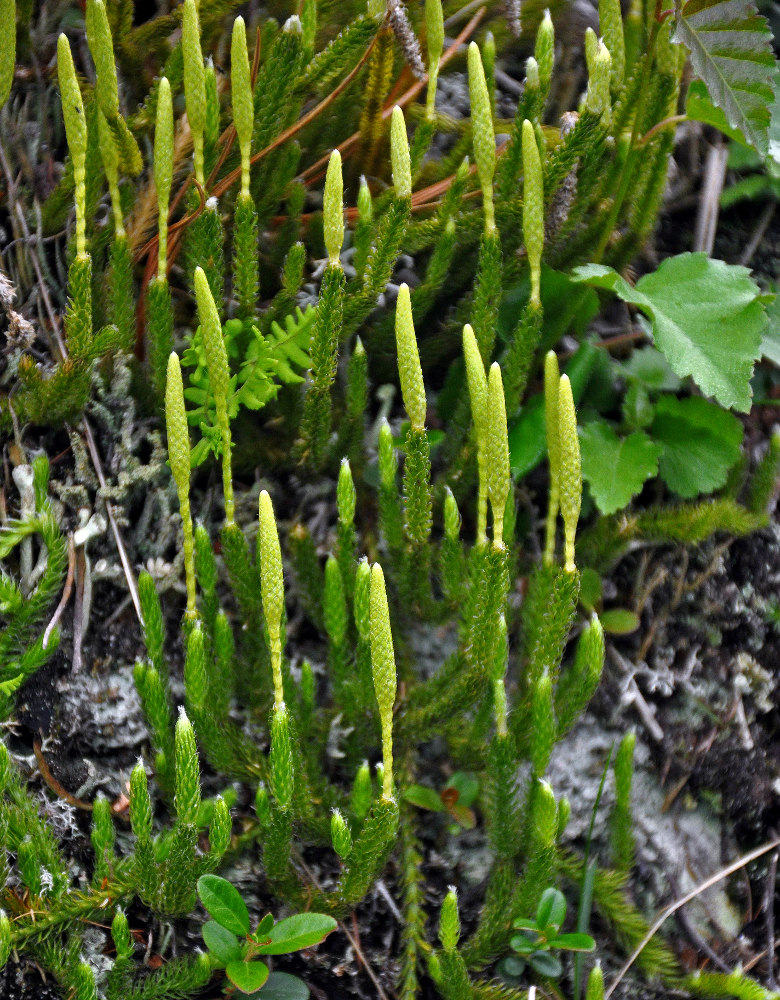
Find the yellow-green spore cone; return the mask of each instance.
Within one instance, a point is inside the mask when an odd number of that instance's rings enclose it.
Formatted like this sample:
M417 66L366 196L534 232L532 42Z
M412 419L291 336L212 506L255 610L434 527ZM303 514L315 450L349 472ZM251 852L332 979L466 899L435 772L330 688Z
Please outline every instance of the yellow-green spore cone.
M411 161L405 122L401 108L396 105L393 109L391 120L390 136L391 140L391 162L393 182L396 196L401 199L411 198L412 188Z
M154 144L154 176L158 206L158 278L162 280L167 277L167 246L169 201L173 175L174 147L174 126L171 91L168 79L163 76L159 82Z
M334 149L329 160L326 177L323 201L323 228L325 245L330 265L340 267L340 255L344 238L343 185L341 156L338 149Z
M534 56L538 69L539 84L547 91L550 85L554 62L555 40L554 28L549 10L546 10L538 30L535 42Z
M183 383L179 358L176 353L171 353L168 361L165 397L165 411L169 459L179 501L183 532L183 545L187 598L187 615L193 618L196 614L196 585L194 563L194 547L193 528L189 498L190 472L190 445L183 390Z
M540 277L541 259L544 241L544 197L542 167L533 126L527 118L522 125L522 144L524 179L523 218L523 231L530 271L531 285L531 303L537 308L540 304Z
M192 135L195 180L203 186L204 154L204 132L206 121L206 100L205 71L200 42L200 32L198 14L195 0L184 0L183 11L182 34L183 72L186 111Z
M487 455L488 493L491 505L493 520L493 547L503 547L503 521L511 483L507 424L504 391L500 366L494 362L489 370L488 383L487 414Z
M234 522L234 507L231 454L231 434L227 406L230 389L230 372L219 315L205 273L201 267L196 267L194 274L194 284L210 386L214 397L217 420L221 436L222 450L223 485L226 525Z
M231 86L233 118L240 150L242 175L241 180L241 195L246 198L250 196L250 163L251 141L254 123L254 106L251 82L251 74L248 55L245 24L243 18L239 16L234 22L231 44Z
M88 45L94 62L97 76L96 94L98 105L109 122L115 121L119 113L118 85L111 33L105 3L101 0L86 0L86 28Z
M471 42L468 51L468 69L474 154L482 193L485 222L485 233L492 234L495 230L495 223L493 197L493 178L495 167L495 136L490 99L479 49L475 42Z
M620 0L599 0L599 23L601 35L611 57L611 85L613 93L619 90L623 82L625 70L625 43L622 12Z
M383 763L383 798L389 800L393 798L393 774L392 719L397 687L396 672L390 618L383 572L380 564L374 564L371 569L370 590L370 641L372 668L375 692L379 710L382 733Z
M399 288L396 309L395 327L398 361L399 376L404 404L412 426L416 431L424 428L427 409L426 397L415 332L413 322L410 292L407 284L403 283Z
M72 159L75 190L76 222L76 252L79 257L86 256L85 217L86 194L85 189L87 140L87 128L82 98L76 75L69 43L65 34L61 34L58 39L57 53L58 75L68 147Z
M477 515L477 542L481 544L486 540L488 491L486 454L487 434L486 420L488 385L483 362L473 328L467 323L463 330L463 350L477 449L478 472L479 476Z
M264 614L269 635L274 691L274 707L278 709L284 706L284 696L281 663L282 659L281 638L281 628L284 611L284 585L281 552L272 502L269 494L264 489L259 496L259 530L258 539L260 558L261 588Z
M568 376L564 374L560 377L558 400L558 414L560 469L560 507L565 533L565 569L569 572L574 572L576 568L574 559L576 530L581 506L582 490L582 480L580 451L575 410L571 386Z
M556 535L556 526L559 507L560 459L558 403L560 378L558 362L555 352L551 350L545 355L544 378L544 394L545 422L549 469L549 494L546 533L546 545L543 560L546 565L551 565L554 559Z

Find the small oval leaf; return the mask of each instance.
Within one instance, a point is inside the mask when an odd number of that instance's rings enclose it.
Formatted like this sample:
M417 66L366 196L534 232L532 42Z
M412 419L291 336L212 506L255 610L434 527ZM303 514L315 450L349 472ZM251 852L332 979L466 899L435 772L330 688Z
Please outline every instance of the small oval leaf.
M560 959L556 956L544 951L539 951L530 956L529 963L534 970L541 975L551 978L558 978L562 973L562 965Z
M304 982L296 976L280 972L272 972L261 992L261 1000L308 1000L310 993Z
M325 914L315 913L302 913L282 920L275 924L268 933L269 942L257 948L258 953L272 955L284 954L304 949L319 943L338 926L335 919Z
M579 933L568 933L559 935L548 943L549 948L564 949L574 951L591 951L595 949L596 944L594 939L587 934Z
M551 926L557 929L563 924L566 914L566 903L565 898L561 892L554 888L548 888L542 894L537 909L536 919L537 927L542 930Z
M605 632L615 635L626 635L634 632L639 628L640 622L638 617L633 611L623 608L614 608L602 612L600 616L601 623Z
M269 969L263 962L257 961L248 962L242 961L234 961L227 965L225 971L228 978L235 987L243 993L250 994L254 993L263 987L269 976Z
M208 874L203 876L198 880L197 887L198 894L203 905L215 921L228 930L239 936L245 936L249 933L250 925L248 910L238 891L230 882L216 875Z
M205 923L202 929L202 936L207 947L220 963L226 965L234 961L241 961L242 956L240 943L236 935L215 921L211 920Z

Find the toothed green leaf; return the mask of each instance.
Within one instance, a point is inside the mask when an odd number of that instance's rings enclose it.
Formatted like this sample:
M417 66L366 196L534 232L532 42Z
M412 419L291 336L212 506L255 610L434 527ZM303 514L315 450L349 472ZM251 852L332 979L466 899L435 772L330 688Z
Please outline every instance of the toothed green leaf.
M704 82L715 105L722 109L730 126L741 130L748 141L764 154L768 151L773 68L772 35L765 18L759 15L753 3L737 0L675 0L675 24L673 40L686 46L690 51L693 70Z
M592 421L579 430L582 460L583 476L589 487L599 509L603 514L610 514L626 506L634 496L640 492L645 481L656 474L661 448L644 433L638 430L622 440L606 422Z

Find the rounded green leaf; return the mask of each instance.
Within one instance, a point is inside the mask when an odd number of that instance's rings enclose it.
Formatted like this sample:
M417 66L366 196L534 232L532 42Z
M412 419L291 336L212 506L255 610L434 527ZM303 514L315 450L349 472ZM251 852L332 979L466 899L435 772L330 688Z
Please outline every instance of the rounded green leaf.
M533 953L537 946L537 940L536 936L532 937L522 934L520 935L515 935L511 938L510 943L511 947L517 952L522 955L529 955Z
M198 879L197 890L202 904L216 922L236 935L245 936L249 933L250 926L248 910L244 901L237 890L230 882L216 875L208 874Z
M296 976L281 972L271 972L262 991L262 1000L308 1000L309 991L304 982Z
M551 978L558 978L562 973L562 965L560 959L556 956L544 951L538 951L529 957L528 962L534 970L541 975Z
M638 628L640 623L638 616L631 610L624 608L615 608L602 612L600 617L601 623L605 632L615 635L622 635L634 633Z
M247 994L253 994L263 987L269 976L269 969L265 964L259 961L246 962L242 961L232 961L226 967L225 972L231 983L241 992Z
M574 951L591 951L595 949L595 940L587 934L579 933L569 933L560 935L548 943L550 948L564 949Z
M565 898L559 890L552 888L548 888L542 894L537 908L536 919L537 926L541 929L552 927L558 928L563 924L566 914L566 903Z
M291 953L310 947L319 943L336 928L337 923L335 919L325 914L315 913L301 913L280 921L273 926L268 933L268 942L257 949L260 954L274 955Z
M205 923L202 929L202 936L207 947L214 957L223 965L242 960L241 946L236 935L215 921L211 920Z
M404 800L417 807L431 811L438 812L444 812L444 806L441 799L441 795L433 789L422 785L414 784L407 787L403 795Z

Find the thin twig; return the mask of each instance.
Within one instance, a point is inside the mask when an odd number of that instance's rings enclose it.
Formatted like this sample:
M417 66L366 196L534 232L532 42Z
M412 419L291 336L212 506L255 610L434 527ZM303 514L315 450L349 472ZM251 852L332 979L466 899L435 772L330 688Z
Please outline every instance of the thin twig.
M694 251L704 251L711 256L714 245L719 212L720 199L725 179L729 147L725 143L719 142L709 148L705 163L704 178L700 194L699 209L696 221L694 241Z
M727 973L732 971L725 961L715 951L693 924L687 914L685 907L681 907L676 914L676 920L693 945L700 951L705 954L720 971ZM679 886L671 875L667 874L667 878L675 894L679 894Z
M749 240L739 258L739 264L743 266L747 266L758 248L774 215L777 204L774 200L770 200L764 208L756 226Z
M613 980L605 994L604 1000L609 999L643 950L668 918L700 894L757 859L780 846L780 837L775 839L751 852L722 869L701 883L685 895L661 911L629 958Z
M769 988L773 991L777 989L777 982L774 969L775 936L775 897L778 861L778 853L774 852L770 860L769 871L767 877L765 902L767 939L768 983Z
M35 739L33 745L33 749L41 776L45 782L56 795L76 808L85 811L92 811L93 807L91 803L87 802L76 797L61 785L53 775L43 755L41 743L40 739Z
M72 535L70 535L68 542L68 568L63 592L59 603L44 633L42 640L42 648L46 649L52 632L56 626L67 604L71 594L74 576L75 564L75 552Z

